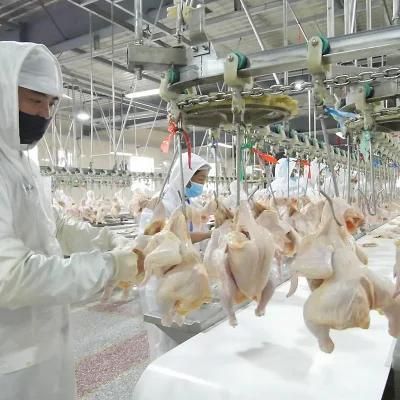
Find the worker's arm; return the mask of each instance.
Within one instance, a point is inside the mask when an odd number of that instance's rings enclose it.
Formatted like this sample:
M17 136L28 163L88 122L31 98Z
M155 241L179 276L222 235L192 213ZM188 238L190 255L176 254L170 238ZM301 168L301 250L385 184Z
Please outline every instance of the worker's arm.
M85 252L93 250L99 250L103 252L118 248L126 248L132 244L132 240L127 239L120 235L106 228L99 228L93 227L90 223L69 218L59 210L55 208L53 208L57 229L56 236L62 248L64 255L68 255L79 252Z
M197 243L207 239L210 239L211 237L211 231L207 231L209 232L191 232L190 235L192 243Z
M0 308L15 309L21 307L39 305L46 305L69 304L87 299L102 289L110 280L114 279L118 270L112 254L96 251L73 254L69 260L59 256L47 256L33 251L24 244L16 235L13 228L14 224L11 189L7 190L7 184L0 179L0 228ZM32 235L41 235L43 232L31 232ZM27 226L26 230L35 228Z

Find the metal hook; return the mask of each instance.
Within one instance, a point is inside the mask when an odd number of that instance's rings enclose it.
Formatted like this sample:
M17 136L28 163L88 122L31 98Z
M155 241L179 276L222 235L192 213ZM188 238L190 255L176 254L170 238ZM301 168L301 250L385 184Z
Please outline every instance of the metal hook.
M257 187L252 191L248 197L248 201L250 201L255 194L259 189L259 185L257 185Z
M335 214L332 199L322 190L320 190L320 193L326 198L331 209L332 214L335 221L339 227L343 226L338 220Z
M384 202L385 198L383 193L384 191L384 189L381 189L376 195L376 199L377 205L380 198L382 202L379 202L379 203L381 206Z
M371 212L369 201L367 197L364 193L359 187L358 189L359 191L363 198L364 198L366 207L369 215L371 216L375 216L376 214L376 212L372 213L372 210Z

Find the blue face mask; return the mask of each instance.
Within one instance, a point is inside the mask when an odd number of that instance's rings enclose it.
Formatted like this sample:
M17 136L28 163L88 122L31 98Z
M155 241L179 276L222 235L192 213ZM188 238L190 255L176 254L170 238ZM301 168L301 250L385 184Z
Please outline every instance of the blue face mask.
M185 191L185 195L190 198L195 197L197 197L201 195L203 191L203 185L195 182L190 181L190 185L192 186L188 187L186 185Z

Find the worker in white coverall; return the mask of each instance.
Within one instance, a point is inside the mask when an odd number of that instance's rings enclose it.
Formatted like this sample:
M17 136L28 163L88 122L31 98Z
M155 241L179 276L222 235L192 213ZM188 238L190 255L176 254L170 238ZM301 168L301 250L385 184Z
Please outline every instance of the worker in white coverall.
M31 163L23 151L34 147L42 137L51 119L58 100L62 95L62 77L60 67L56 59L45 46L30 43L0 42L0 173L0 400L73 400L75 396L74 365L69 343L69 304L87 299L112 281L131 281L136 273L136 255L126 250L114 250L107 252L96 250L72 254L69 259L64 259L61 248L56 236L73 237L79 229L74 229L72 224L61 223L56 227L50 203L41 186L41 178L37 166ZM114 247L112 236L101 237L105 232L99 236L99 243L109 242L107 247ZM79 240L71 239L68 245L73 247L73 242ZM94 235L87 231L86 238Z
M296 159L292 158L289 159L285 158L280 158L275 167L275 179L271 182L271 187L274 193L275 197L297 197L298 193L300 196L304 195L305 188L303 182L299 180L296 169ZM289 194L288 191L288 181L289 183Z
M196 200L202 193L211 167L203 158L193 153L191 155L191 168L189 168L188 157L188 153L182 153L183 177L185 189L184 197L187 204L193 204L196 208ZM181 206L182 202L180 194L182 190L181 175L179 158L173 166L167 187L163 199L163 204L166 210L167 217L171 215L175 209ZM195 227L189 226L192 242L195 243L211 238L211 232L196 232Z
M193 153L191 155L191 168L189 168L188 159L188 153L183 153L182 158L184 183L185 189L184 198L186 203L195 206L194 202L201 196L205 184L207 180L209 171L211 167L203 158ZM172 169L167 187L162 201L166 212L168 218L182 203L180 194L182 190L180 167L179 159L177 159ZM150 353L150 358L155 359L174 347L178 344L156 326L150 323L145 323L149 343ZM141 292L141 297L142 305L147 312L161 315L162 313L156 300L157 294L158 282L156 278L152 277ZM211 237L211 231L208 230L204 231L197 230L201 227L195 227L190 222L188 226L190 233L191 239L193 243L201 242Z

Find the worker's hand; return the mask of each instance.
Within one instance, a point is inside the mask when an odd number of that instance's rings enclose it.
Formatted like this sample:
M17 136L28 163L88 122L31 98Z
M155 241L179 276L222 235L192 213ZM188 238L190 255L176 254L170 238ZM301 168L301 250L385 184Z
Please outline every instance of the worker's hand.
M109 252L113 258L115 269L114 275L112 279L105 288L101 301L105 301L109 300L113 292L116 287L123 289L123 300L127 300L131 288L140 281L140 276L142 273L140 266L143 262L141 259L141 254L137 254L137 252L121 249L115 249Z
M110 231L110 241L111 245L110 249L113 250L130 250L132 247L133 241L132 239L128 239L123 236Z
M137 271L137 267L138 255L132 251L121 249L115 249L109 252L113 257L115 267L115 271L113 279L117 281L135 282Z

